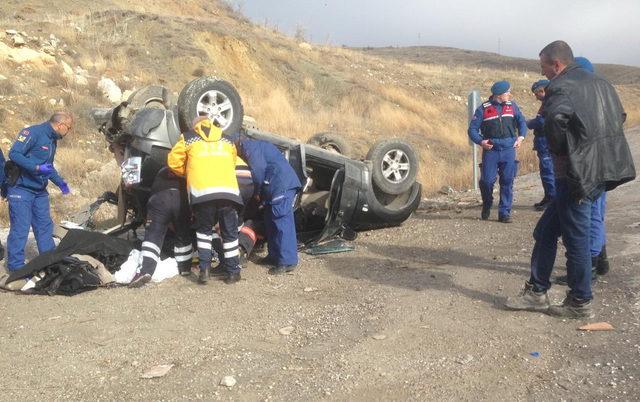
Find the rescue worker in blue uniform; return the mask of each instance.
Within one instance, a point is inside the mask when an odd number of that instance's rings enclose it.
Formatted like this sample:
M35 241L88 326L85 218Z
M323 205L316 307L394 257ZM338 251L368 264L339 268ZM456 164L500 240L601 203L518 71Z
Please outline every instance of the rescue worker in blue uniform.
M534 132L533 148L537 153L539 161L539 170L544 192L543 198L539 203L534 204L534 208L539 211L543 211L551 201L555 195L555 177L553 169L553 161L549 150L548 143L543 131L544 121L544 115L543 106L541 106L535 118L527 121L527 127ZM545 89L549 82L548 80L539 80L532 85L531 90L539 101L543 102L545 93Z
M2 198L6 198L6 188L4 168L5 168L5 158L3 153L1 149L0 150L0 191ZM0 242L0 261L4 259L4 255L5 251L1 241Z
M521 144L527 132L526 120L516 103L511 101L510 84L506 81L497 81L491 88L492 96L476 110L468 128L468 135L473 142L483 148L481 168L481 177L479 183L483 205L481 215L481 219L485 220L489 218L493 200L493 188L498 174L500 184L499 221L503 223L512 223L511 210L513 198L513 182L517 172L516 150Z
M72 129L74 123L73 116L67 112L56 112L50 117L49 121L23 129L19 134L9 153L9 159L15 163L20 169L20 174L14 183L9 183L7 194L9 205L10 229L7 241L8 257L7 266L10 272L19 269L25 262L25 248L30 226L33 230L39 253L43 253L55 248L53 237L53 224L50 214L49 195L47 187L49 181L53 182L65 195L70 193L69 186L58 173L54 165L57 142L68 134Z
M603 275L607 274L610 268L606 250L606 227L604 223L606 206L606 192L602 192L600 196L592 202L591 213L591 221L590 238L592 261L592 281L596 280L598 275ZM595 69L592 63L586 57L578 56L574 60L577 65L591 73L595 73Z
M242 136L235 137L238 154L249 166L254 184L254 197L264 205L264 219L268 250L268 254L264 262L272 266L269 270L269 274L275 275L293 271L298 263L296 231L295 227L293 205L297 194L302 186L297 174L277 147L266 141L249 139Z

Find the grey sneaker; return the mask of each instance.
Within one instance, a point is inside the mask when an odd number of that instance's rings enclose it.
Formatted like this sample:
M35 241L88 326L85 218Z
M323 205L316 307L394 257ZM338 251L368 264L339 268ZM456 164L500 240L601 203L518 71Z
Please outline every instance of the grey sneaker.
M585 318L592 318L595 316L592 310L592 300L579 300L567 294L562 303L563 304L550 306L547 312L550 315L560 318L580 319Z
M548 296L546 291L539 292L535 291L533 286L530 282L526 281L523 289L519 296L507 298L505 305L506 308L512 310L517 310L541 312L547 311L550 305Z

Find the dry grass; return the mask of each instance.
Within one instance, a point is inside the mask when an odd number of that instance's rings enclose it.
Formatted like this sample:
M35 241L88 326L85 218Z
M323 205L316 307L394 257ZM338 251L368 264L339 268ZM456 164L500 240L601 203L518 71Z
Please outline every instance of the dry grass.
M17 89L15 85L11 80L7 79L0 81L0 96L8 96L16 94L17 90Z
M87 116L90 108L109 104L97 88L97 81L105 74L126 89L161 83L177 93L193 77L215 75L231 82L240 91L247 114L255 117L261 129L303 140L318 132L330 131L342 134L353 144L356 157L364 157L373 141L397 136L411 142L418 150L421 166L419 177L427 194L447 185L460 190L471 186L471 148L467 136L467 108L465 102L469 90L477 87L486 98L490 84L499 79L508 79L512 84L516 101L528 117L536 113L539 104L529 91L531 83L540 77L537 68L529 71L524 63L507 64L505 57L494 62L485 54L471 57L472 62L465 64L466 53L453 63L437 62L426 64L415 58L390 58L358 50L314 45L311 50L301 50L295 40L270 30L251 25L232 8L216 1L208 2L157 0L143 3L114 0L108 4L92 3L89 8L60 4L56 11L29 13L22 26L12 20L6 24L29 32L37 24L45 37L52 32L74 50L65 58L73 67L79 66L89 71L89 86L81 87L64 80L59 68L33 75L26 73L0 83L0 96L24 97L25 104L5 103L2 110L2 136L12 139L22 126L47 118L53 109L48 99L61 99L77 117L74 141L63 141L56 164L76 191L66 199L54 192L55 214L61 216L106 190L114 190L119 176L116 169L102 167L111 159L103 139ZM640 85L631 84L620 87L621 98L628 113L628 124L640 124ZM522 173L538 169L530 137L518 152ZM32 0L29 5L35 10L50 10L45 0ZM14 69L0 62L0 74L10 77ZM451 59L448 50L441 60ZM8 6L0 5L0 10L10 11Z

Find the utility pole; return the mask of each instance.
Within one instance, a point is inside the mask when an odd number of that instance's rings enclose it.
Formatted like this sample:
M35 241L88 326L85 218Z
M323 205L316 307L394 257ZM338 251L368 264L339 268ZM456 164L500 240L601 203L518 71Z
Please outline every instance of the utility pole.
M478 90L472 90L468 96L468 121L470 122L474 115L476 109L480 106L481 102L480 94ZM473 189L477 191L479 189L478 180L478 165L477 146L470 139L470 143L472 148L472 158L473 162L472 169L472 183Z

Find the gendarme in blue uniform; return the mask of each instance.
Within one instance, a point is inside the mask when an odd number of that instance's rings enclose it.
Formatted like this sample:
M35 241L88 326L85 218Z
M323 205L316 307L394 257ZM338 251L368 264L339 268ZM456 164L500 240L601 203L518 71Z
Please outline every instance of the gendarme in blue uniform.
M15 184L8 187L8 193L10 224L10 231L7 243L8 259L7 266L9 270L16 270L24 264L24 252L30 226L33 230L40 254L56 247L53 241L53 223L50 216L47 186L49 179L59 187L68 187L54 167L48 175L37 171L39 165L53 164L57 146L57 140L62 138L53 128L50 122L46 122L23 129L19 134L9 153L9 159L13 161L20 167L21 173Z
M500 189L499 218L510 217L513 198L513 181L517 172L516 150L514 145L518 136L524 137L527 132L526 120L515 102L509 101L502 103L497 102L491 97L489 101L484 103L476 109L468 130L468 135L473 142L480 145L483 140L490 140L494 147L490 150L483 150L481 169L481 177L479 182L483 203L483 209L489 209L493 202L493 189L498 173L500 176Z

